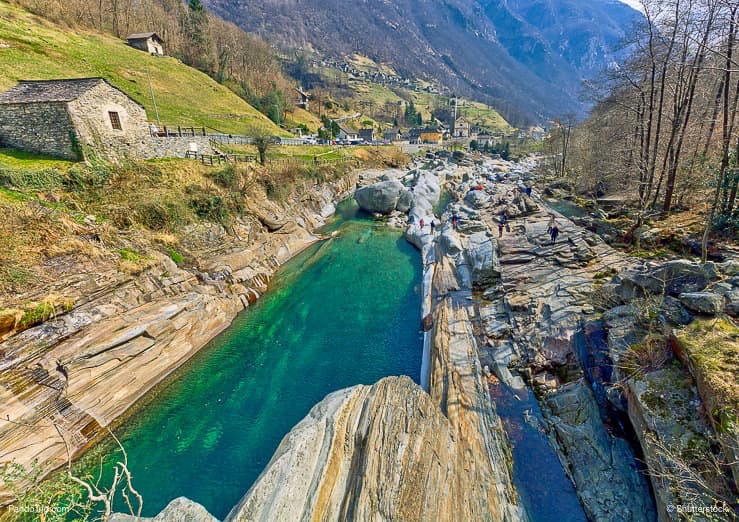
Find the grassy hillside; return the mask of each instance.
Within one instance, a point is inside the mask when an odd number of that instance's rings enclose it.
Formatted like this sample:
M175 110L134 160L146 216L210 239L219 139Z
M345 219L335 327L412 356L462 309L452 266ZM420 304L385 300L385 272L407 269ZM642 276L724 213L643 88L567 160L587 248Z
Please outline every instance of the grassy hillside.
M108 35L60 27L16 7L0 1L0 90L8 89L21 79L46 79L76 77L102 76L144 106L150 119L155 121L155 112L149 90L147 70L150 76L160 117L163 124L204 126L227 133L246 133L255 128L265 128L276 134L285 134L268 119L232 92L206 75L170 57L155 57L129 47L124 41Z

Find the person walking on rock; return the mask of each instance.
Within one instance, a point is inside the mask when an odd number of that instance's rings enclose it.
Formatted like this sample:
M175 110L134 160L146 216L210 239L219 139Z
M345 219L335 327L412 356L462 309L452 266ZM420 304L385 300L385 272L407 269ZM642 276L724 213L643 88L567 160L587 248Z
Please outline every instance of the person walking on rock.
M421 230L422 232L425 224L423 218L421 218L419 224L419 226Z
M457 230L457 224L458 218L456 214L453 214L452 217L452 226L453 230Z
M505 213L504 212L499 215L498 220L499 237L502 237L503 233L503 230L507 222L507 217Z
M559 234L559 229L557 221L553 219L552 222L550 229L550 234L552 241L552 245L554 245Z
M547 228L547 233L550 234L551 234L551 230L555 222L555 218L554 214L549 213L549 220Z
M431 224L430 225L431 232L432 236L434 235L436 226L434 221L432 220Z

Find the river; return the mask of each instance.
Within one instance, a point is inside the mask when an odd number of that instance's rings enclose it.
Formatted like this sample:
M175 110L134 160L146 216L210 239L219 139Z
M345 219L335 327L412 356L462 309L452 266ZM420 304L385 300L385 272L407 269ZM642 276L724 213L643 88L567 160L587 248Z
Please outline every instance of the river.
M286 433L327 393L357 384L371 384L388 375L408 375L419 382L422 351L420 324L420 298L421 266L417 251L397 231L388 229L358 212L352 200L339 206L336 219L326 227L339 233L337 238L315 244L284 265L273 280L268 293L234 321L233 325L154 391L116 430L129 456L135 485L144 498L144 515L155 515L174 497L185 496L205 506L215 517L223 518L256 480ZM94 454L82 460L89 470L96 465Z

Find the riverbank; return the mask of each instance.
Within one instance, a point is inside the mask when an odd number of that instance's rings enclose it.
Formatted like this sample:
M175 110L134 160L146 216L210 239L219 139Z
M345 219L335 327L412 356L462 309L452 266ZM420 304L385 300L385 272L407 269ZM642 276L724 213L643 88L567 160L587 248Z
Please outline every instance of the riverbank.
M74 295L74 307L67 312L17 334L0 343L0 403L4 404L0 424L0 456L28 468L36 461L45 474L67 463L68 453L75 456L87 449L122 415L143 396L201 349L205 344L229 326L237 314L259 298L275 270L287 260L320 238L313 233L334 211L334 204L351 194L358 172L324 185L302 185L280 205L255 192L248 204L260 221L241 224L236 222L229 233L221 226L204 227L189 238L191 246L197 243L199 255L193 268L178 266L170 257L150 251L147 269L133 275L114 270L77 275L64 282L66 295ZM13 500L8 491L0 488L0 498L4 503Z

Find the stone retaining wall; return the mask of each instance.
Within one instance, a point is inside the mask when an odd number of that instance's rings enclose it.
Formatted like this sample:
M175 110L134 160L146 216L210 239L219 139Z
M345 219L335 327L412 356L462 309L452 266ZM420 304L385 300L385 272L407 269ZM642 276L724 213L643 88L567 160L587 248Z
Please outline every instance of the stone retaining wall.
M206 136L160 137L155 137L149 136L138 148L136 152L141 158L145 159L169 157L184 157L190 148L190 144L195 144L197 148L197 153L211 154L215 154L210 144L210 139Z

